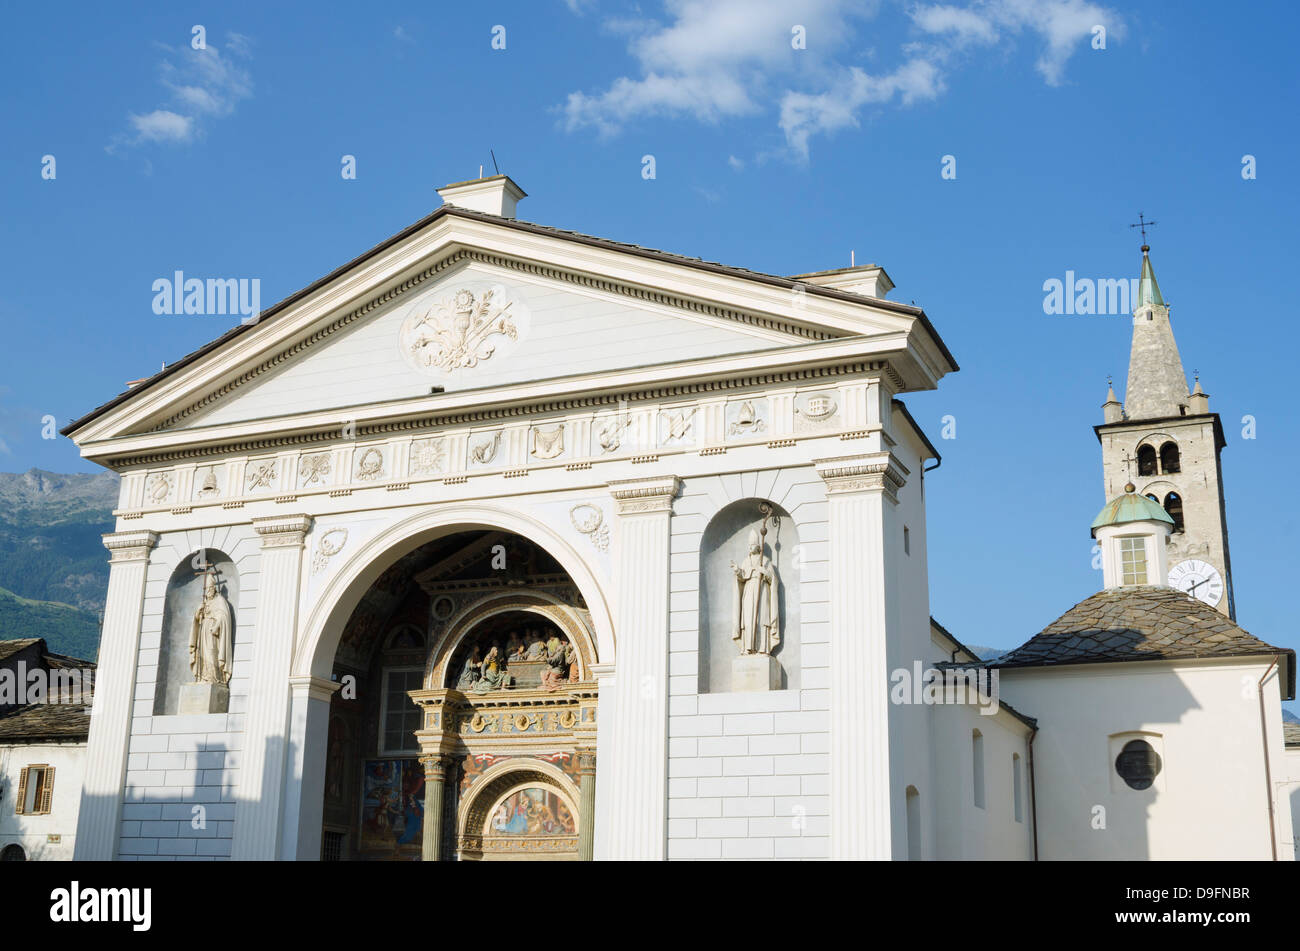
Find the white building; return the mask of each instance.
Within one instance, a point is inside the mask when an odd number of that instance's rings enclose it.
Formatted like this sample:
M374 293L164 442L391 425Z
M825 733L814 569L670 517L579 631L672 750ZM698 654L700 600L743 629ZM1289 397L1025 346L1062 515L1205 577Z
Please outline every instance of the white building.
M53 860L73 858L87 740L94 664L48 651L42 638L0 641L0 861Z
M97 690L77 847L78 858L292 859L1053 857L1083 848L1069 828L1074 802L1068 772L1043 778L1044 765L1088 750L1106 780L1112 735L1150 731L1169 704L1147 711L1138 695L1121 726L1096 736L1085 722L1065 726L1058 699L1036 687L1066 668L1002 667L1011 703L927 703L922 681L936 665L950 681L989 670L929 617L924 471L938 456L898 396L933 387L957 365L922 310L885 300L893 282L875 265L779 278L515 220L522 191L505 175L441 188L443 208L68 427L84 455L123 474ZM208 684L191 664L205 574L214 576L231 655ZM1172 727L1160 734L1170 763L1151 796L1182 796L1190 752ZM1268 687L1268 726L1279 720L1277 674ZM1247 772L1261 765L1243 754L1230 765ZM1292 679L1290 656L1268 648ZM1160 682L1190 678L1175 664Z

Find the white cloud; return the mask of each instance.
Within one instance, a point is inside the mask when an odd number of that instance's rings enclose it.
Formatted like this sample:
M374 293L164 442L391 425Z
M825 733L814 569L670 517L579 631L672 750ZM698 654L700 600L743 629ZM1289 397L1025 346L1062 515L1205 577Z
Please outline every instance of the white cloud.
M201 136L207 120L230 116L238 103L253 96L253 84L249 71L237 61L250 58L250 41L240 34L232 33L226 39L226 52L211 44L200 51L187 46L175 48L162 46L168 56L160 65L160 80L170 94L168 101L148 113L128 115L128 123L131 131L117 136L107 149L112 152L120 148L147 143L186 144Z
M728 163L731 168L736 171L742 171L745 167L745 162L734 155L728 155Z
M152 142L188 142L193 136L194 122L192 118L169 111L159 109L145 115L130 115L129 120L138 140Z
M605 136L615 134L628 122L647 116L686 118L711 123L777 111L788 149L798 157L807 158L810 137L858 125L865 109L893 104L904 107L940 96L965 53L1000 44L1008 45L1023 33L1040 48L1035 67L1050 86L1062 83L1067 60L1090 38L1093 25L1105 25L1111 37L1122 38L1123 26L1116 13L1088 0L971 0L965 3L919 4L909 9L904 24L911 36L898 38L895 64L869 69L846 59L851 52L863 59L854 35L882 9L877 0L664 0L665 20L606 20L605 31L625 36L640 73L616 78L601 92L572 91L560 108L568 131L590 128ZM869 38L883 49L890 44L883 24L873 22ZM806 49L798 49L791 41L797 26L806 38ZM867 52L872 61L886 59L873 50Z

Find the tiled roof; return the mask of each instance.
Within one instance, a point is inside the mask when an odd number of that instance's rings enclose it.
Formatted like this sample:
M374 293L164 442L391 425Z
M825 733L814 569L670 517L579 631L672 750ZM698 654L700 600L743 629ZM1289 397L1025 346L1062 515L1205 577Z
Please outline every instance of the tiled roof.
M1283 722L1283 728L1284 742L1287 747L1293 747L1300 748L1300 723L1288 722Z
M1294 652L1274 647L1249 634L1217 610L1171 587L1141 586L1103 590L1075 606L1025 644L993 661L993 666L1020 667L1102 662L1283 654L1291 655L1289 679L1294 677Z
M88 737L90 720L89 707L85 704L55 703L51 704L30 704L20 707L0 708L0 743L11 741L34 741L44 739L84 739Z

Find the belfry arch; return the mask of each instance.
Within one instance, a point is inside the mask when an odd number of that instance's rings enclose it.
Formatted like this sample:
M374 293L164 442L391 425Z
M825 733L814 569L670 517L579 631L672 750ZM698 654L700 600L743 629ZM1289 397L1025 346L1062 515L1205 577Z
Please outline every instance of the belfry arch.
M613 652L612 625L603 587L587 562L545 526L507 511L463 510L455 514L426 513L388 528L360 547L306 607L293 659L295 740L292 744L283 851L301 858L354 859L591 858L594 823L597 673L610 671ZM475 648L485 654L495 647L496 682L464 670ZM488 672L480 656L469 667ZM490 795L482 784L493 769Z

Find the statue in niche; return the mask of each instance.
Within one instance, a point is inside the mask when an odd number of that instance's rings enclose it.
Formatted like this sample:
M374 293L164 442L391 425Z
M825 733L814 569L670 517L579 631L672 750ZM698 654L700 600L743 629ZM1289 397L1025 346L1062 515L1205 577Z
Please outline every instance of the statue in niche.
M731 568L736 580L732 602L733 628L732 639L737 642L741 655L762 654L770 655L780 643L780 615L778 595L778 579L772 563L763 553L763 538L766 534L768 516L770 512L769 508L764 511L761 536L759 530L750 530L748 542L748 555L739 566L731 561Z
M545 660L547 653L547 645L546 641L539 632L534 629L530 629L527 633L528 646L525 655L525 660Z
M470 689L475 693L484 694L494 690L503 689L510 686L512 679L506 672L504 660L501 655L499 648L495 643L489 650L483 661L479 678Z
M209 572L205 574L203 600L194 617L189 642L189 661L194 683L228 685L231 678L232 652L232 612L229 604L218 590L215 573Z
M572 644L566 639L552 637L547 643L547 669L542 673L541 684L544 690L555 691L570 679L570 670L576 659L576 652Z
M472 689L480 677L483 664L478 647L474 646L465 662L456 686L462 691Z

